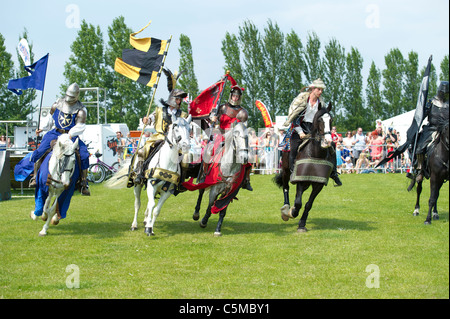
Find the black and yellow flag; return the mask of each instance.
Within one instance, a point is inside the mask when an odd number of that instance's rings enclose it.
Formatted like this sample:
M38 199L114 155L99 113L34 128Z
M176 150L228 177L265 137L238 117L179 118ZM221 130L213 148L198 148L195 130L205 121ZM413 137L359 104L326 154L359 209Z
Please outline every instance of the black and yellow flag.
M149 26L151 22L137 32L130 34L130 43L134 49L123 49L122 58L117 58L115 62L115 71L133 80L150 87L154 87L157 82L159 72L162 65L168 44L170 40L161 40L154 38L136 38L135 36Z

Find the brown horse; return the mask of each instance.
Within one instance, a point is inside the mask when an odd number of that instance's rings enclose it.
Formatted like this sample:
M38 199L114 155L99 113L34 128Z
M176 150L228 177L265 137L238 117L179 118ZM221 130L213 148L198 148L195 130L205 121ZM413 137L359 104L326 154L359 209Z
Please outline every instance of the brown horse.
M313 127L310 135L304 145L300 146L293 172L290 171L289 156L289 152L283 152L282 159L282 172L275 176L274 181L278 186L283 188L284 196L284 205L281 209L281 216L284 221L297 217L302 206L302 194L312 185L312 191L310 196L298 225L298 232L306 232L306 221L315 199L322 189L327 183L333 167L333 159L334 151L331 145L331 127L332 119L330 113L332 107L330 102L327 108L323 108L317 112L313 121ZM295 204L291 209L289 199L289 182L297 185Z

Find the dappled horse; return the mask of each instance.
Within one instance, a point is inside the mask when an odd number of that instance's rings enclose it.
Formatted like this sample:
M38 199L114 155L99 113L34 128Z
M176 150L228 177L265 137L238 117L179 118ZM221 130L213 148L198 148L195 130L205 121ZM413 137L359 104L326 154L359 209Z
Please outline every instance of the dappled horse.
M431 219L437 220L439 217L437 209L437 201L439 196L440 188L442 187L443 183L449 180L449 121L442 121L437 128L438 135L433 142L427 149L427 166L423 169L428 169L430 174L430 188L429 209L427 217L424 223L427 224L431 224ZM420 197L422 190L422 186L423 180L420 180L417 184L417 196L415 208L413 215L415 216L419 215L420 207Z
M189 151L190 145L190 129L191 115L186 119L173 116L164 141L155 149L156 153L151 157L150 161L146 160L144 164L145 176L145 183L147 187L148 203L145 212L145 217L144 221L145 229L145 233L149 236L154 235L154 225L164 203L173 193L180 180L180 152L185 153ZM128 182L128 174L130 165L126 165L120 170L114 174L110 180L106 182L106 186L110 188L124 188ZM134 205L135 209L134 219L132 223L131 230L136 230L138 227L137 219L141 204L141 192L144 184L135 184L134 189L135 201ZM157 205L155 200L158 193L160 197Z
M236 197L240 189L245 178L245 173L249 166L248 161L248 138L247 129L243 123L238 123L224 134L224 143L222 147L220 137L216 136L214 140L215 144L214 154L209 163L207 175L204 181L195 186L191 180L182 184L189 190L199 190L199 195L193 219L198 220L200 216L199 212L202 198L205 190L209 190L209 200L208 207L204 216L200 223L200 227L205 228L211 215L219 213L219 219L213 236L222 236L221 229L229 203ZM203 159L205 161L205 153Z
M293 172L290 171L289 158L289 152L283 152L282 157L282 171L274 177L274 181L277 185L283 188L284 198L284 204L281 210L281 216L284 221L297 217L302 206L302 194L312 185L312 191L310 196L298 225L298 232L306 232L306 221L315 199L327 182L333 168L334 155L334 151L331 145L331 125L332 119L330 114L331 108L331 102L327 108L323 108L316 113L313 122L313 127L310 135L303 139L304 141L300 146ZM289 182L297 185L295 205L290 208L289 195Z
M33 220L37 220L39 216L46 222L39 234L41 236L46 236L50 223L56 226L61 218L65 218L80 170L77 164L75 152L78 148L78 137L73 143L68 134L62 134L57 139L52 151L46 156L41 165L36 179L37 183L35 193L35 210L31 211L30 216Z

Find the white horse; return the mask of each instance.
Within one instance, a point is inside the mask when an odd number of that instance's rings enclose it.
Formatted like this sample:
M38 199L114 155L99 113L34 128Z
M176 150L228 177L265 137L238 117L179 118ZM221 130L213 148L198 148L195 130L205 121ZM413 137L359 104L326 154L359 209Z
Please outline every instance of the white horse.
M45 223L38 236L46 236L49 224L56 225L58 224L60 218L56 212L59 197L63 192L64 190L68 189L71 183L71 179L74 173L76 163L75 150L78 149L78 138L73 143L68 134L61 134L58 138L53 148L52 154L48 163L49 176L38 176L37 180L45 180L49 190L48 195L45 201L41 218L45 221ZM35 215L35 211L31 211L30 216L33 220L37 220L39 216Z
M173 192L176 186L173 182L180 174L180 150L183 154L188 152L190 147L190 125L192 118L189 114L188 119L172 116L172 124L169 126L164 143L158 151L153 156L147 167L148 176L147 181L147 187L148 203L145 212L145 217L144 221L145 229L145 233L149 236L154 235L153 229L154 225L163 205ZM129 165L125 165L122 169L113 175L113 176L105 185L110 188L124 188L128 181L124 176L128 176ZM131 226L132 231L137 230L138 226L137 220L139 211L141 206L141 193L143 186L141 183L134 186L135 204L134 202L135 212L134 219ZM159 194L160 198L156 205L155 197ZM136 169L136 162L133 169Z

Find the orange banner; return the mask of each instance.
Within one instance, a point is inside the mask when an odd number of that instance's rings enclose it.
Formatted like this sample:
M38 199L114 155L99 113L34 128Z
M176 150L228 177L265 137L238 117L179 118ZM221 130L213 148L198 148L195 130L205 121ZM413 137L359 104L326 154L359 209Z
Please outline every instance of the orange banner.
M256 103L256 106L260 111L262 115L264 121L265 127L272 127L273 124L269 113L266 107L261 101L257 100L256 99L255 105Z

